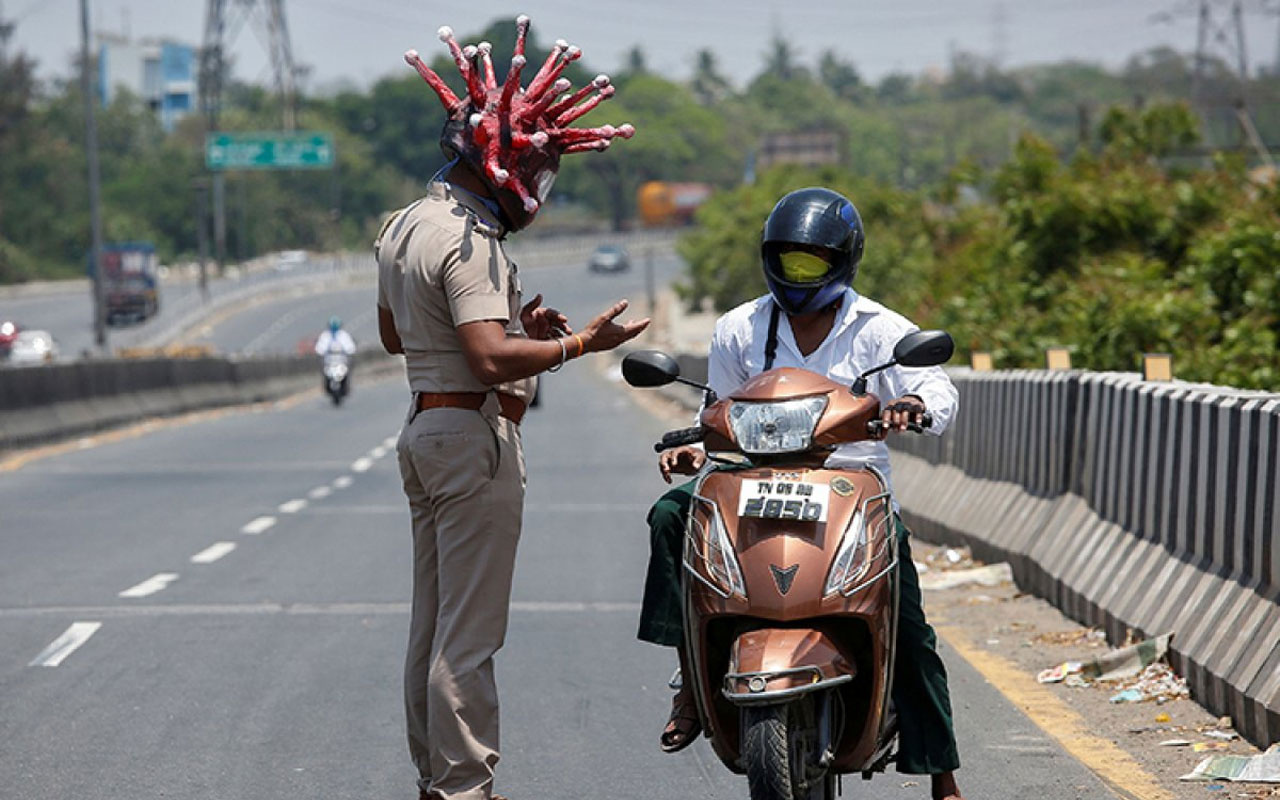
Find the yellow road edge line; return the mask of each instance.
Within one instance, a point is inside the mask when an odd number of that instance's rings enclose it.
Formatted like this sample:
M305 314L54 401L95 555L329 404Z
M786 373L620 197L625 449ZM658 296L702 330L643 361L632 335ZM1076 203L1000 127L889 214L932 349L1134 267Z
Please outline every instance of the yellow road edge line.
M1054 739L1072 756L1097 775L1108 787L1133 800L1175 800L1175 796L1167 790L1128 753L1111 741L1091 733L1088 724L1082 716L1014 664L1001 656L973 646L960 628L935 625L935 632L1036 725Z

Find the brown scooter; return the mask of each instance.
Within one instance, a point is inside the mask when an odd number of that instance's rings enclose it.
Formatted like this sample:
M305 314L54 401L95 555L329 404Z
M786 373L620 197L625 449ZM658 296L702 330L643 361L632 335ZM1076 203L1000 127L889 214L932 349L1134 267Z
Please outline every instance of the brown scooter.
M826 469L823 461L838 444L885 437L879 399L866 391L866 377L890 366L924 367L946 363L955 348L950 336L942 331L918 331L903 338L895 348L893 361L864 373L851 388L802 369L776 368L751 378L723 400L706 387L680 377L676 360L655 350L632 353L622 362L624 378L634 387L660 386L676 381L705 390L707 399L696 427L666 433L655 451L702 441L718 468L704 471L697 482L685 539L684 626L691 685L702 724L716 754L731 771L748 776L751 800L833 800L841 774L859 772L868 779L892 760L896 747L896 719L890 702L897 627L897 548L892 502L885 478L873 468Z

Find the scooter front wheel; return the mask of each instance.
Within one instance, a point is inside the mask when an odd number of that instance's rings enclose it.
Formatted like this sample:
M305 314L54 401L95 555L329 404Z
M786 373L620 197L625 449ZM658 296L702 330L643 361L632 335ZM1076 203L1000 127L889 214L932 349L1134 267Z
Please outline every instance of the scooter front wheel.
M809 707L803 707L810 699L805 698L787 704L743 707L742 712L742 739L741 754L747 773L751 800L835 800L835 778L830 773L814 775L809 761L813 743L816 738Z
M741 755L746 769L751 800L800 800L793 794L793 787L788 729L789 712L786 704L743 708L743 726Z

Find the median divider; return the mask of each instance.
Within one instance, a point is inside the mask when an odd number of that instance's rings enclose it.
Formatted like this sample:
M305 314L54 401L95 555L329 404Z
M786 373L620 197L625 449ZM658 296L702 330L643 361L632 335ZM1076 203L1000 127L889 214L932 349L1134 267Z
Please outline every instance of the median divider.
M90 360L37 367L0 369L0 451L30 446L83 435L143 420L205 409L274 400L320 385L320 360L313 355L280 356L123 359ZM353 358L353 374L359 378L401 371L403 361L372 349L359 351Z
M1146 638L1172 632L1171 661L1190 686L1194 698L1216 715L1230 715L1238 731L1261 748L1280 740L1280 395L1205 385L1144 382L1139 375L1074 371L976 371L951 367L950 374L960 393L960 412L945 436L891 436L895 492L904 519L920 539L970 547L978 560L1009 563L1019 588L1045 598L1079 622L1104 628L1114 644L1133 634ZM680 355L682 374L706 374L704 355ZM681 391L670 396L696 408L697 393Z

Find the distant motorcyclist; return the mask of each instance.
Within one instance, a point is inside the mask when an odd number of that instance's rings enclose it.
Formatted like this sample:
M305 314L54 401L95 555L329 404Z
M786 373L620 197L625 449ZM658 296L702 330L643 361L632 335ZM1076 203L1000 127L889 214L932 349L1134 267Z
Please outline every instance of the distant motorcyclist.
M333 396L336 402L348 393L350 377L349 363L350 357L356 350L354 339L343 327L339 317L331 316L327 327L318 337L315 346L315 352L324 359L322 378L322 388ZM331 386L331 380L335 385Z
M850 200L826 188L806 188L787 194L775 206L763 228L761 250L769 293L728 312L718 320L709 353L708 384L720 396L726 396L747 379L775 367L799 367L848 385L869 368L891 361L893 344L916 327L907 319L850 288L866 241L860 217ZM931 775L934 800L960 800L953 772L959 766L945 669L936 652L934 631L926 621L906 528L898 518L900 600L894 699L900 724L899 772ZM638 639L677 648L684 668L681 579L683 537L695 482L689 482L663 495L648 514L652 545ZM870 390L883 399L883 420L891 430L902 431L928 411L934 416L933 434L943 431L956 410L958 393L941 368L906 369L896 366L871 377ZM660 740L663 751L675 752L691 744L701 729L688 678L674 699L671 714ZM872 465L890 478L889 454L884 442L869 441L840 446L826 462L829 469ZM669 483L671 474L697 474L707 462L703 450L686 446L662 452L658 469Z
M325 356L331 353L341 353L347 355L355 354L356 348L354 340L347 331L343 329L341 319L333 315L329 320L327 328L320 334L316 342L315 351L318 355Z

